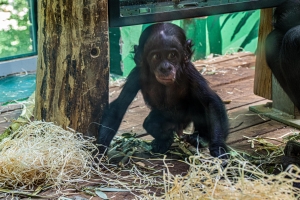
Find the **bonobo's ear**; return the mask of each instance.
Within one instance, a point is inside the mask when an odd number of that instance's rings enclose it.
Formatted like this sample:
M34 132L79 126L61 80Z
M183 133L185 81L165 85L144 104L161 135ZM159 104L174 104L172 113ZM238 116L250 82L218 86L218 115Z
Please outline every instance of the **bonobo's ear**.
M188 39L186 42L186 46L189 48L191 48L193 46L192 41L193 40Z
M192 47L193 47L192 39L191 41L190 39L186 41L185 46L185 50L184 55L185 53L185 59L184 57L185 62L189 62L193 53Z

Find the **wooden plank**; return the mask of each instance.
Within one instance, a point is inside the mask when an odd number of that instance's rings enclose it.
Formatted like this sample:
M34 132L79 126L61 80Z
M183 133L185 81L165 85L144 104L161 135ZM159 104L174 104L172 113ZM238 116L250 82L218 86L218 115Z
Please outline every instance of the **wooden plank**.
M283 124L272 120L268 120L256 125L252 125L246 128L236 131L230 133L227 140L227 144L231 144L245 140L244 136L253 137L254 137L265 134L266 133L273 132L279 129L286 127L287 126Z
M11 122L10 121L18 118L22 111L22 104L9 104L11 105L1 106L0 107L0 134L9 126Z
M273 144L277 145L282 144L282 138L295 132L299 132L300 131L289 126L285 126L283 127L278 129L274 131L274 129L273 128L266 132L267 133L260 132L260 134L251 137L255 137L257 136L261 138L265 138L266 140L271 142ZM253 146L255 147L253 150L250 145L250 144L246 138L241 139L243 140L239 140L231 142L230 142L229 146L237 150L247 152L252 154L256 154L255 150L256 148L258 146ZM250 135L248 134L248 130L246 130L246 133L249 138ZM263 126L263 124L257 126L257 128L261 128L258 126Z
M255 65L256 58L254 54L250 55L249 55L242 57L228 60L221 63L213 63L199 64L195 64L195 67L200 70L205 67L207 69L215 69L224 68L231 67L229 68L236 67L254 67Z
M223 65L223 62L231 60L239 59L243 57L249 56L253 56L254 54L250 52L238 52L236 53L230 54L214 57L209 57L208 55L207 59L202 60L198 60L194 62L193 62L195 66L200 65L206 64L210 65L213 64L222 63Z
M292 115L288 115L288 114L281 111L273 108L270 106L260 105L256 105L258 106L252 106L249 108L250 110L259 114L263 116L266 116L272 119L293 127L300 129L300 119L298 118L294 119L296 118Z
M270 121L270 119L266 117L263 117L259 115L248 110L248 106L245 106L240 108L232 110L229 110L228 113L230 128L229 132L231 133L239 131L250 127L253 126L264 123L268 121Z
M211 88L224 100L231 100L238 99L242 97L252 95L254 96L252 88L253 84L253 78L251 79L243 80L241 81L228 84L226 86L222 85L221 86L213 87ZM259 99L262 99L260 96Z
M0 134L2 134L7 128L8 127L10 126L11 122L11 120L17 119L21 113L22 111L21 109L17 109L15 110L9 111L1 113L0 116Z
M241 67L239 68L233 68L219 69L212 75L204 75L204 77L207 81L211 87L214 87L223 85L236 82L247 79L253 78L254 74L254 69L252 68L245 68Z
M253 86L253 78L249 79L248 79L237 82L219 86L215 87L212 87L214 91L216 91L219 96L224 100L222 101L232 101L228 104L226 104L226 109L228 110L251 104L257 102L264 101L265 99L261 97L254 95L252 90Z
M233 60L226 61L221 64L202 65L197 67L198 71L202 73L202 74L207 80L210 84L212 86L221 85L230 83L249 78L252 78L254 75L255 57L254 55L251 55L240 58L236 58ZM226 78L224 77L226 74Z
M263 97L267 99L272 99L271 88L272 73L266 62L265 51L265 40L267 36L272 30L273 29L272 24L273 12L273 8L270 8L261 10L260 23L258 41L257 54L255 71L254 94Z
M0 106L0 114L7 112L16 110L21 109L22 109L22 106L24 105L20 104L11 104L4 106Z
M227 110L229 111L230 110L236 109L240 107L252 105L253 103L260 104L261 104L266 101L265 100L264 98L251 94L251 95L241 97L236 99L232 99L231 103L225 105Z

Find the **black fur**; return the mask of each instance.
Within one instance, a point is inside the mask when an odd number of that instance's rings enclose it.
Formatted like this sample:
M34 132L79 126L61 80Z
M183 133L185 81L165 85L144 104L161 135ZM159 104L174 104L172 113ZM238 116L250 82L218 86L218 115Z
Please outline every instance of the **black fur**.
M300 0L286 0L283 4L276 8L274 15L274 29L268 36L266 40L266 59L269 66L272 72L276 78L283 89L287 94L298 109L300 109L300 41Z
M209 149L212 156L219 156L227 152L225 141L228 134L228 118L223 103L217 94L210 89L206 81L196 69L190 60L193 52L191 40L187 40L184 31L179 27L170 23L159 23L148 27L142 34L139 40L139 45L135 47L135 54L134 59L136 66L129 75L122 91L118 98L109 105L105 112L99 132L98 143L108 147L119 127L122 119L127 109L139 90L141 90L146 104L150 107L151 111L144 121L143 126L147 132L154 137L152 144L152 151L161 153L165 153L169 148L173 141L174 133L180 134L185 127L192 121L195 127L195 133L187 139L197 146L196 137L200 136L209 143Z

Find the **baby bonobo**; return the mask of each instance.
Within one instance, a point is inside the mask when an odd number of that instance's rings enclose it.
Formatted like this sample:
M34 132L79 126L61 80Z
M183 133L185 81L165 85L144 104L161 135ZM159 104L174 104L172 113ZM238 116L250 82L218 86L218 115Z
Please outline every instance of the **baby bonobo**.
M144 30L139 40L139 45L134 47L134 59L136 66L130 73L124 86L118 98L108 105L104 113L97 142L103 146L99 150L103 152L107 146L109 146L119 127L123 117L128 107L140 89L145 102L150 107L151 111L144 121L143 126L146 131L154 137L154 139L151 144L153 152L160 153L165 153L174 141L174 133L182 133L182 130L192 122L195 128L195 132L187 138L193 145L197 145L197 136L208 142L211 156L217 157L227 152L225 141L228 134L228 119L225 108L221 99L208 85L206 81L196 69L190 60L193 52L191 40L187 40L184 31L176 25L169 23L159 23L150 26Z

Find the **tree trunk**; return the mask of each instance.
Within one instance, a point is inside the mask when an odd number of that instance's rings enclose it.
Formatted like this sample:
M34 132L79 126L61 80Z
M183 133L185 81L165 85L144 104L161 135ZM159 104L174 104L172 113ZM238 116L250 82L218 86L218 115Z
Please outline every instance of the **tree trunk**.
M108 100L108 79L109 75L108 46L108 5L107 0L38 0L38 35L39 39L38 46L38 58L36 92L35 119L54 122L64 128L69 127L90 136L96 136L97 132L93 122L99 123L102 111Z

